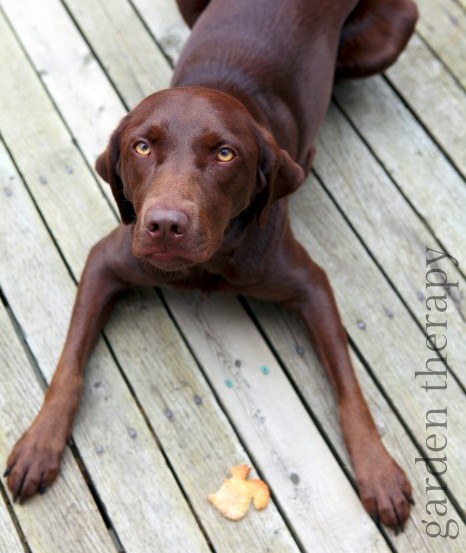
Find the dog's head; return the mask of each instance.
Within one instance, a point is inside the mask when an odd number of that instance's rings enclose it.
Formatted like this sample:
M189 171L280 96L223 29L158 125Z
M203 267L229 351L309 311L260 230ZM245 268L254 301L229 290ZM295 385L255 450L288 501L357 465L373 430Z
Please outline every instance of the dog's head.
M297 189L304 179L303 171L290 157L287 152L279 148L270 133L258 125L243 105L228 94L199 87L172 88L156 93L145 99L126 116L114 132L106 149L97 159L96 168L100 176L110 184L124 224L134 225L132 250L135 257L142 258L156 267L168 271L207 261L221 247L225 232L233 219L252 206L260 226L265 226L269 209L273 202Z

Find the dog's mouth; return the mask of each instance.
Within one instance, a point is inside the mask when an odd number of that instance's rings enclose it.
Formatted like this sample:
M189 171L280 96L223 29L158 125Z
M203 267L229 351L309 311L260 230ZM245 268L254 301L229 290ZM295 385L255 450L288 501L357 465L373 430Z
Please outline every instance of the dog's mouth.
M145 264L166 272L179 271L194 265L196 261L189 259L187 255L182 252L177 252L170 250L160 251L147 248L141 249L137 247L133 247L133 256Z
M156 268L166 272L170 272L182 270L190 267L196 264L196 262L171 252L161 252L144 255L142 257L147 264L148 263Z
M167 272L171 272L183 270L206 262L214 255L215 251L211 252L207 249L200 251L190 251L167 249L163 251L148 248L144 249L133 248L133 255L142 262L155 268Z

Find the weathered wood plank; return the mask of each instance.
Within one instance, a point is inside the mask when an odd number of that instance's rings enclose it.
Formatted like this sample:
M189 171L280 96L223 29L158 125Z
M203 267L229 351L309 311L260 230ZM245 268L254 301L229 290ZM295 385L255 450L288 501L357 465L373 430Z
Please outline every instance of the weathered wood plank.
M171 69L168 62L160 50L154 47L154 42L129 2L125 0L115 0L110 4L104 0L65 0L65 4L71 11L80 28L92 45L93 51L102 58L106 72L113 81L121 84L121 92L129 106L133 106L145 96L147 90L155 91L167 87L171 77ZM163 12L157 16L165 22ZM133 50L137 42L137 51Z
M83 398L83 407L78 416L73 435L87 469L124 545L136 551L145 551L151 543L177 551L184 551L184 539L170 530L170 521L176 518L180 529L196 551L206 551L203 539L133 399L127 390L110 355L100 343L89 365L90 374ZM41 227L41 222L17 185L8 200L1 205L1 215L8 231L3 237L4 261L0 270L2 286L14 312L25 331L40 366L48 380L63 340L75 288L49 238ZM38 404L34 403L23 417L10 420L9 448L32 418L31 413L37 410ZM62 477L50 491L50 500L57 500L55 489L59 489L63 476L68 499L57 501L72 511L76 497L66 484L66 463ZM42 321L39 339L35 341L35 331L27 321ZM25 217L21 225L16 221L18 212ZM26 404L30 398L23 397L20 404ZM45 276L31 279L30 273ZM13 393L5 396L14 401ZM9 452L2 450L2 459ZM35 503L42 505L40 497ZM35 344L40 341L41 348Z
M373 528L373 530L372 530L378 537L378 534L376 532L375 527L374 529L371 522L369 521L365 523L367 524L365 525L369 524L371 528ZM50 219L52 226L53 224L53 219L51 215ZM225 470L225 468L223 465L223 470ZM350 489L350 493L352 494L352 492ZM363 512L363 516L365 517L365 515ZM323 539L321 538L320 538L318 539ZM347 483L346 485L348 485ZM379 537L378 539L380 539Z
M179 55L186 40L189 35L189 31L178 11L176 4L174 0L133 0L133 3L137 8L159 44L174 63L178 59Z
M217 552L234 553L240 550L270 553L277 551L293 553L299 551L285 524L272 504L262 513L253 512L232 527L207 502L207 495L215 490L225 477L229 467L239 463L254 464L241 446L230 423L218 406L211 389L200 373L186 347L181 340L161 303L152 291L140 290L123 299L116 307L115 314L106 330L119 361L127 371L127 375L142 407L152 424L156 425L157 435L202 524ZM264 476L270 484L268 473L264 471ZM132 370L135 363L137 370Z
M28 182L35 185L35 197L64 224L73 218L77 197L81 197L86 208L82 213L92 220L92 224L81 225L78 233L65 232L61 237L63 247L71 252L70 263L79 274L85 259L81 253L75 256L75 252L88 251L95 242L94 229L98 236L106 235L114 227L115 219L109 212L105 201L95 201L95 187L89 178L89 173L79 153L73 145L71 136L60 119L52 102L46 98L46 94L18 45L9 32L6 23L2 19L2 25L5 29L4 45L2 49L4 68L9 77L3 84L3 91L0 97L0 113L3 135L10 144L11 152L19 151L26 132L30 143L35 145L28 154ZM88 129L100 125L110 133L117 119L124 114L123 106L112 96L103 110L111 112L109 118L86 116L91 110L83 98L89 94L91 103L100 99L89 90L88 67L94 67L93 73L100 70L95 61L90 61L85 67L83 59L91 53L88 49L83 53L82 64L75 63L75 67L84 67L83 71L70 72L72 68L61 71L61 65L67 66L66 61L77 58L77 54L66 56L66 43L51 46L42 41L33 42L38 31L36 15L32 11L32 25L25 33L30 42L26 44L39 55L37 70L41 70L48 59L54 60L53 51L62 59L56 68L64 77L64 81L56 85L68 103L77 109L70 109L70 117L74 124L80 121ZM94 153L98 147L99 154L105 143L99 134L96 147L96 133L90 133L85 145ZM48 30L50 34L69 37L70 30L65 22L62 32L52 28ZM55 179L62 184L57 190L52 192L49 185ZM51 71L47 64L43 78L48 78ZM45 1L41 6L53 22L55 18L46 11ZM73 93L71 83L78 85L77 95ZM27 19L20 13L18 17L24 23ZM110 83L104 83L104 87L111 91ZM17 110L17 120L12 113L13 108ZM23 108L29 108L25 118ZM53 203L49 201L53 192ZM21 27L15 30L22 33ZM4 8L10 8L2 2ZM86 103L82 109L77 108ZM61 24L61 18L56 19Z
M420 16L416 30L448 67L464 88L466 88L466 11L453 0L440 1L434 0L423 0L419 1Z
M300 532L300 539L306 543L313 544L313 539L317 539L321 540L325 537L319 535L318 538L311 537L308 530L307 529L309 528L309 524L307 520L305 522L301 522L301 526L297 525L299 526L301 532L305 532L306 531L302 536ZM349 498L350 496L352 503L353 501L356 506L357 504L357 511L360 517L361 515L361 507L359 503L353 493L351 489ZM289 478L286 478L286 484L288 488L293 485L290 483ZM336 474L339 474L339 470L337 467L333 470L336 470ZM351 521L349 524L348 522L348 527L352 527L353 523ZM282 502L284 501L283 497L286 497L284 493L281 494L282 498ZM303 478L303 485L302 483L303 489L305 486L304 482L305 482L304 476ZM251 438L250 443L254 443L256 440L252 439ZM339 481L337 477L335 482L341 482L341 476ZM341 512L339 508L338 513L339 517ZM245 424L248 425L250 421L246 421ZM352 508L347 510L349 511L347 512L352 512ZM376 535L378 540L378 535L375 531L375 537ZM371 543L375 538L371 537ZM273 480L270 484L274 485ZM362 539L362 537L358 536L359 539ZM333 535L333 531L332 530L331 535ZM228 329L227 333L230 332ZM268 473L268 471L263 470ZM322 524L322 521L319 523ZM333 545L336 546L336 543ZM364 514L363 512L363 516L365 516ZM343 521L341 524L343 525ZM327 535L327 539L329 538ZM299 402L298 404L295 405L299 405ZM289 493L286 494L290 495ZM95 133L95 128L94 131Z
M307 551L315 550L333 552L358 550L385 551L387 547L371 521L322 438L298 399L285 375L258 332L236 299L226 296L204 298L201 294L167 291L166 296L177 320L213 386L243 439L249 446L258 465L272 487L274 494Z
M354 228L416 316L422 326L426 321L425 293L425 281L416 279L423 258L425 266L426 246L441 252L443 247L433 239L429 230L413 213L409 205L366 147L358 138L353 129L336 108L331 108L317 141L316 171L324 181L330 193L344 212ZM449 313L449 366L466 385L466 368L462 362L464 351L463 337L466 333L466 307L458 290L451 288L452 295L458 303L451 302ZM466 188L461 181L456 183L457 199L463 199L465 203L454 206L454 198L446 196L443 203L429 200L429 204L438 207L440 213L435 218L449 220L448 212L457 213L459 229L462 225L466 236L466 219L461 211L461 205L466 205ZM412 187L422 191L424 185L423 175L419 180L416 174L410 170L411 157L400 152L399 164L408 169L400 169L408 174L403 176L403 182L410 180ZM448 271L450 282L462 282L461 290L465 283L455 264L448 259L439 264ZM450 253L459 257L463 249L463 241L459 236L457 241ZM375 119L374 124L380 123L380 135L384 132L385 127L382 120ZM442 156L438 151L433 153L431 165L435 164L435 159ZM446 295L445 289L437 289L438 296ZM442 189L444 180L440 180L435 186ZM397 142L397 134L392 132L393 143ZM413 196L422 199L422 192L418 195L414 191ZM364 110L369 112L369 106L365 104ZM399 128L400 143L403 134ZM378 148L383 149L384 142ZM375 135L372 142L377 142ZM429 253L429 258L436 256Z
M207 493L213 491L223 479L230 464L250 461L242 449L233 430L212 397L194 363L154 293L140 296L140 302L126 302L119 307L108 331L115 354L125 367L131 368L136 357L142 373L137 373L132 383L166 452L180 479L218 551L235 552L241 547L263 552L279 550L295 552L297 548L283 521L272 505L265 516L251 516L239 524L240 531L232 532L228 524L223 522L206 500ZM89 240L98 240L103 225L111 225L112 218L108 208L75 155L71 164L74 169L71 175L82 183L73 189L74 193L65 217L58 215L61 208L58 197L62 192L62 181L53 174L57 164L51 155L67 137L58 137L44 145L45 151L40 152L40 158L48 160L44 169L47 180L48 197L44 196L40 186L34 178L36 169L34 159L21 153L21 136L15 135L23 117L30 121L30 132L40 132L34 128L40 126L44 133L58 124L52 112L48 112L37 90L32 94L24 74L18 76L30 97L29 104L31 109L41 113L41 120L35 120L27 111L16 106L19 119L5 120L6 138L12 138L12 147L22 171L31 181L31 190L74 273L79 271L87 252L86 241L72 243L72 236L83 232ZM140 491L137 478L133 477L135 490L125 489L118 472L109 469L109 480L116 487L122 487L127 499L120 498L123 510L135 501L140 502L152 514L149 518L154 528L159 524L170 527L155 511L161 507L156 500L152 509L147 503L145 494L162 495L154 489L160 484L146 485L144 493ZM128 466L136 466L150 477L150 470L159 471L156 463L151 462L150 455L136 450L129 443L116 455ZM89 388L107 396L114 386L110 374L102 375L91 363ZM124 542L118 514L110 504L107 508L120 537ZM99 214L99 222L90 214L89 224L82 225L82 214L90 204L93 214ZM130 428L144 441L144 433L134 425L128 425L125 432L113 433L126 438ZM189 390L196 391L203 399L202 409L196 404ZM130 518L125 529L129 532L133 523L133 533L138 534L138 523ZM10 108L15 105L11 90L4 90ZM172 421L167 419L164 413L168 405L176 417ZM20 282L10 293L23 298ZM106 452L111 446L100 437L98 443ZM130 416L127 406L117 408L123 417ZM54 322L65 330L67 321L59 319ZM110 423L102 416L102 433ZM206 443L212 444L212 454L206 455ZM38 314L31 319L42 319L44 325L51 325ZM69 312L69 305L62 308L66 320ZM51 289L61 286L55 281L49 285ZM85 402L81 412L88 416ZM166 546L171 552L176 543ZM96 466L88 468L93 476ZM137 313L137 320L127 325ZM57 338L56 347L60 347L61 340ZM167 364L174 373L166 372ZM147 539L154 539L148 531ZM135 516L145 517L135 511ZM48 306L44 298L44 310Z
M466 118L466 99L464 91L428 49L418 36L413 36L407 47L394 66L387 71L386 75L398 92L436 139L447 154L454 162L463 175L466 176L466 128L463 123Z
M31 500L26 508L14 504L14 510L33 553L48 553L52 551L72 551L78 553L86 553L92 551L113 552L115 549L104 523L78 467L68 449L64 457L62 474L58 484L38 500ZM0 414L3 438L0 442L0 456L3 464L18 436L18 430L25 428L39 407L43 394L34 372L19 340L14 331L3 304L0 303L0 375L2 383L2 393L0 397ZM1 528L5 521L0 526L0 548L1 552L23 551L17 536L15 541L13 534L14 529ZM10 207L18 188L21 184L18 177L14 175L14 180L9 179L8 188L12 193L8 202L2 202L2 218L5 204ZM3 169L11 164L6 158L3 145L0 145L0 167L2 182L5 182ZM2 285L5 281L4 274L9 264L3 260L0 270ZM3 250L3 255L11 253L7 245ZM2 231L2 246L7 242ZM15 254L22 253L20 245ZM11 543L9 547L3 547L7 542Z
M320 425L348 471L354 476L347 451L342 440L335 398L325 371L319 362L309 342L307 330L296 314L267 302L251 301L251 305L263 329L267 334L280 358L285 365L310 409L318 416ZM425 553L457 552L462 553L466 547L465 525L461 524L461 536L453 542L442 543L427 536L422 520L433 517L426 517L426 503L430 500L443 500L446 493L440 488L427 494L426 489L425 476L412 461L420 455L408 435L370 376L357 357L352 351L353 364L380 434L385 445L399 464L406 472L413 486L413 493L416 503L403 533L393 540L394 546L399 553L421 551ZM458 514L448 502L448 516L460 521ZM436 480L429 475L432 483Z
M148 92L149 92L149 91L148 90Z
M90 166L94 167L94 161L104 148L117 122L125 114L125 110L117 96L113 94L111 83L103 75L101 68L84 40L74 41L77 34L76 28L59 0L50 0L40 3L29 0L21 5L11 0L2 0L0 4L28 52L43 82L54 97L59 97L62 102L61 111L66 113L67 126L73 129L73 139L80 146L84 141L87 148L92 152ZM93 83L101 91L106 93L107 100L102 103L100 94L93 95L88 83ZM82 131L90 131L95 125L107 130L104 136ZM104 192L113 203L112 195L108 187L104 187ZM55 74L60 74L62 78L56 79ZM17 78L13 71L12 77Z
M456 90L453 86L452 90L454 91L453 94L454 97L457 98L460 103L464 100L457 92L457 88ZM416 59L411 59L409 66L411 68L416 67ZM460 120L456 119L456 126L453 128L458 129L458 134L460 134L459 125L461 125ZM404 80L400 77L399 82L400 87L405 86ZM428 57L428 63L435 63L435 60L432 59L432 57ZM414 79L408 83L410 86L414 87L415 85ZM424 283L423 277L421 277L420 282L422 287ZM411 93L411 87L408 92L409 96ZM415 332L414 327L411 327ZM408 63L406 67L408 68ZM458 152L460 151L458 147ZM422 107L424 106L420 106L420 108ZM463 153L461 150L461 154ZM454 95L457 94L457 96Z
M334 95L339 104L380 161L385 169L437 238L453 256L457 252L461 252L466 234L466 219L464 215L464 205L466 205L466 191L463 178L449 163L440 149L419 124L414 116L382 77L376 77L362 81L341 82L334 88ZM317 162L322 157L318 151ZM329 186L335 188L330 181Z
M7 553L24 553L24 549L9 513L5 504L0 499L0 551ZM7 345L0 344L2 350ZM2 308L1 303L0 305L0 311Z
M150 546L172 551L185 551L186 540L195 551L208 551L207 545L137 406L108 351L100 341L88 366L93 379L87 381L81 410L73 434L83 460L122 542L130 551L146 551ZM2 131L23 173L48 209L63 226L75 225L74 235L85 234L94 238L104 225L111 225L112 217L104 199L99 194L83 160L72 146L69 136L4 22L0 19L2 42L2 67L14 70L15 78L21 82L20 94L13 78L4 83L0 92L2 108L0 112ZM45 376L49 379L62 345L75 292L75 287L54 246L45 234L38 216L18 190L1 203L3 228L8 230L2 239L4 260L0 269L2 286L13 310L25 332L28 342ZM78 240L72 244L71 233L62 232L60 244L75 274L79 271L88 248ZM86 205L92 206L93 215L99 214L99 221L93 220L95 226L81 224ZM35 136L42 137L35 142L34 155L21 146ZM41 184L37 176L39 159L47 185ZM177 520L178 531L172 532L172 520ZM48 197L44 198L42 188L48 189ZM21 205L13 206L15 200L21 200ZM74 168L68 174L66 166ZM18 433L25 425L17 426ZM51 199L60 199L54 205ZM72 194L82 199L81 203Z

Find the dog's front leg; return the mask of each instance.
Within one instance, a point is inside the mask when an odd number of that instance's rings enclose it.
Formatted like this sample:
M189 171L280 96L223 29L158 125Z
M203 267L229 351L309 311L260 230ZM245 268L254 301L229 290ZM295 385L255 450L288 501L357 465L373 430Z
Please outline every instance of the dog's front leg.
M38 492L42 493L56 479L66 442L70 435L74 417L78 408L82 391L84 365L105 321L114 297L127 286L117 275L112 266L115 255L115 232L92 248L79 285L66 341L55 372L38 415L14 447L8 459L5 474L8 485L15 499L24 500Z
M288 278L284 278L294 290L292 299L285 303L298 310L307 325L312 343L328 375L336 395L342 432L354 469L360 497L366 509L373 518L398 531L402 529L409 515L412 489L404 473L387 452L380 438L356 377L349 355L346 335L340 319L333 293L325 272L311 260L303 248L295 242L287 251L292 253L293 260L287 259Z

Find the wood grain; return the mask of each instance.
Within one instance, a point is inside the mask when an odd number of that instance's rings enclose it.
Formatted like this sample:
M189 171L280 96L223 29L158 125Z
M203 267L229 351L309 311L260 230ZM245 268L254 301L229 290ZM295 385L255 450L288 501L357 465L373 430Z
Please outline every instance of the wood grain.
M440 61L433 55L419 37L413 36L406 49L402 54L395 65L386 72L389 80L403 99L427 128L434 138L453 161L464 177L466 177L466 150L464 146L466 139L466 129L463 122L466 118L466 98L463 90L448 72Z
M45 495L28 502L27 508L14 504L15 514L31 547L34 552L47 553L51 551L72 551L78 553L86 553L90 551L114 552L114 546L85 481L72 455L68 449L63 460L62 473L57 485L52 487ZM0 418L2 422L2 439L0 443L0 457L4 463L18 436L18 431L25 428L39 407L43 394L33 369L9 319L4 306L0 302L0 375L2 383L2 393L0 397ZM0 546L2 552L23 551L22 547L6 511L0 501Z
M415 316L421 326L425 326L427 309L425 302L426 246L443 253L443 246L434 239L428 225L416 216L405 199L366 146L358 139L355 131L336 108L331 108L318 139L315 169L333 198L346 215L352 227L377 261ZM460 257L463 248L462 232L466 237L466 220L463 207L466 203L466 188L457 173L452 173L455 178L448 190L445 182L448 177L447 170L444 179L437 181L433 175L428 186L427 173L416 174L415 154L399 150L397 180L411 183L412 195L422 202L423 198L433 219L430 223L439 222L441 236L446 238L451 227L455 229L450 236L451 255ZM466 369L461 360L464 349L463 338L466 332L466 302L462 292L466 283L454 262L448 258L439 264L440 269L446 270L449 282L460 282L458 289L452 288L448 309L449 329L449 366L461 381L466 385ZM391 144L403 142L392 133L392 141L380 138L380 142L388 142L388 147L378 146L384 152L390 151ZM439 196L435 202L427 201L428 188L435 198L434 188L439 189ZM375 116L372 124L380 123L379 131L382 136L387 126ZM432 154L430 166L434 165L436 159L442 158L441 152L435 150ZM371 136L371 143L377 143L376 136ZM408 136L413 140L416 135L414 131ZM438 295L446 294L444 290L439 290ZM397 136L404 136L398 128ZM362 104L357 109L362 110Z
M362 510L353 491L309 417L309 408L349 472L347 455L341 443L332 395L298 321L272 306L253 307L307 407L303 406L278 363L235 298L204 299L190 294L165 296L183 336L153 291L135 291L120 303L106 330L111 352L101 343L91 361L84 403L75 431L76 443L116 532L128 551L147 551L156 543L163 551L184 551L188 538L173 532L172 519L179 520L193 536L193 552L208 547L177 485L181 487L214 549L219 552L256 551L387 551L386 543ZM424 472L413 461L416 451L393 411L394 407L422 446L425 439L425 411L438 400L449 403L449 488L463 507L465 489L461 419L465 397L451 378L446 396L426 397L413 380L414 367L425 365L426 351L423 335L372 259L380 265L419 322L426 313L417 295L425 280L422 246L434 237L456 255L464 249L464 181L452 165L465 172L461 50L456 51L446 37L464 40L448 28L459 4L451 5L431 23L427 17L442 8L427 0L419 32L429 41L421 25L433 24L432 51L416 36L388 77L341 85L336 91L337 100L370 149L333 108L319 140L317 171L338 205L334 205L312 178L292 204L297 232L313 256L330 272L348 331L389 402L390 406L354 355L355 363L384 440L414 481L418 504L404 535L390 541L398 552L444 551L422 532ZM116 224L105 197L112 202L108 185L98 187L89 169L121 116L142 97L168 84L171 69L164 55L175 61L188 34L173 0L117 0L111 7L101 0L72 0L17 3L0 1L29 59L4 23L0 31L2 67L8 74L0 90L1 132L37 206L33 207L7 153L1 150L0 242L2 246L0 285L44 374L49 378L63 340L75 288L72 277L78 278L90 246ZM231 463L252 463L273 488L275 503L262 513L253 513L233 530L204 501L223 479ZM450 362L464 379L464 303L460 293L449 311ZM31 547L45 539L23 513L20 523ZM448 544L448 551L463 553L464 537ZM66 455L65 486L73 472L73 457ZM40 400L33 404L23 391L32 411L20 425L25 428ZM68 544L53 534L57 547ZM17 396L6 394L7 405ZM352 223L349 228L338 210Z
M435 0L422 0L419 2L420 18L416 28L417 32L445 64L462 86L466 89L466 65L465 61L466 43L466 5L461 6L454 0L439 2Z

